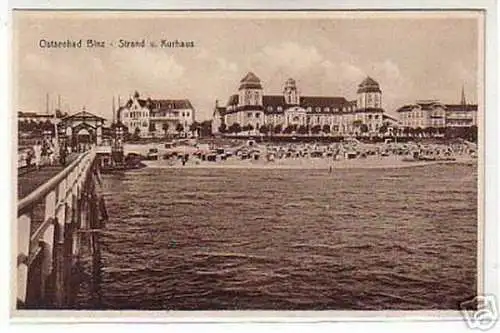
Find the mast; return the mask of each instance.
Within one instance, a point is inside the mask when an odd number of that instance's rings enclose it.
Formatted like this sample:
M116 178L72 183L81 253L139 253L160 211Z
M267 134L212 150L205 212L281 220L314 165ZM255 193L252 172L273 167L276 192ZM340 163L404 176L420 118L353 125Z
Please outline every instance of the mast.
M115 96L113 96L112 101L112 124L116 123L115 122Z
M58 107L55 111L54 109L54 125L55 135L56 143L58 143L58 133L57 111L58 109L61 115L60 104L61 106L61 97L58 93Z
M49 93L46 93L46 113L48 116L49 112Z
M461 96L461 105L464 106L467 104L466 101L466 99L464 89L464 85L462 85Z

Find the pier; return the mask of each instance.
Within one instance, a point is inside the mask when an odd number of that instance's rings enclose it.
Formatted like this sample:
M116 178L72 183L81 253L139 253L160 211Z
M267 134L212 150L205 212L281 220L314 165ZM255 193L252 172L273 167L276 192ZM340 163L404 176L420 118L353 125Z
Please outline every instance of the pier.
M78 291L78 265L82 256L91 257L92 276L98 276L100 264L99 234L107 218L104 200L100 193L100 175L98 159L94 148L74 157L67 167L54 167L33 171L28 175L20 175L18 183L24 183L18 187L20 198L17 205L17 247L16 294L18 309L61 309L70 308Z

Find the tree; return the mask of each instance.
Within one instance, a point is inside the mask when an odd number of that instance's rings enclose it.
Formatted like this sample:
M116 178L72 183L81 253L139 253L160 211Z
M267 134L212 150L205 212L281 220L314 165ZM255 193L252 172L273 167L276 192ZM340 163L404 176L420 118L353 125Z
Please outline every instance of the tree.
M199 129L199 135L203 137L210 136L212 135L212 121L210 120L206 120L201 123L200 123L198 127Z
M179 122L176 126L176 130L179 134L180 136L180 133L184 131L184 126L180 123Z
M69 115L65 112L63 112L58 109L56 109L55 112L56 118L60 118L59 119L67 117Z
M229 133L234 133L236 134L241 132L242 130L242 129L239 123L233 123L229 128L229 130L228 128Z
M388 131L388 128L387 124L383 124L379 129L379 133L383 135Z
M269 131L269 129L267 125L263 125L259 128L259 132L263 134L267 135Z
M362 124L359 126L360 128L361 133L367 133L368 131L369 130L367 125L366 124Z
M328 134L331 132L331 128L330 125L326 124L324 124L322 129L323 133Z
M219 126L218 131L221 133L225 133L227 129L227 127L225 123L223 123Z
M473 125L468 128L468 134L466 138L468 140L472 142L477 142L478 138L478 127L475 125Z
M162 125L162 129L164 132L164 136L166 137L168 132L169 126L170 125L166 122L165 121Z
M274 132L275 134L279 134L281 133L283 129L282 130L282 126L281 124L277 124L274 128Z
M287 134L291 134L292 133L294 129L293 125L288 125L283 131L283 133Z
M298 133L303 135L308 133L306 126L302 125L298 127L297 131Z
M136 127L133 134L132 139L132 140L137 141L140 139L140 131L139 127Z
M154 132L156 131L156 127L154 123L152 122L150 122L149 125L149 132L153 134L154 137Z
M200 129L201 125L201 124L195 121L189 126L189 130L192 132L194 132Z
M421 127L418 127L414 129L414 132L417 137L420 137L423 131Z
M314 134L319 134L319 133L321 130L321 125L316 125L311 128L311 133Z

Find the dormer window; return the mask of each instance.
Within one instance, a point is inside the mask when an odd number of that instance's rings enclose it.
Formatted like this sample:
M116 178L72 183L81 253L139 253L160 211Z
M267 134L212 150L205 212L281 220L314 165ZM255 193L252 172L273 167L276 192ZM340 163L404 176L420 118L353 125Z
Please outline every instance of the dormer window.
M324 110L325 112L329 112L330 110L330 108L329 107L325 107Z
M283 106L278 106L278 109L277 107L278 112L281 112L283 110L282 107Z
M317 112L321 112L321 108L320 107L316 107L315 110Z
M272 112L273 110L272 106L268 106L267 109L267 111Z

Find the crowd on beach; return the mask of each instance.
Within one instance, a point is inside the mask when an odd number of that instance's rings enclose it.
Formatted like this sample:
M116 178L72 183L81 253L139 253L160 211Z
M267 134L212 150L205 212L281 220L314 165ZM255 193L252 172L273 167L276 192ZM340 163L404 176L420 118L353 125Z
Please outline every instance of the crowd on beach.
M258 143L252 140L245 142L227 142L223 144L192 144L182 143L169 149L159 150L155 149L155 156L149 159L158 160L167 160L163 163L170 166L179 165L197 165L218 162L223 165L249 162L268 165L299 162L303 165L310 163L317 163L321 160L328 162L347 160L362 163L362 161L389 160L405 162L436 161L453 161L457 158L471 160L477 157L477 144L465 141L450 143L443 143L425 144L416 142L402 143L389 142L381 143L363 143L355 139L342 142L329 144L315 143Z

